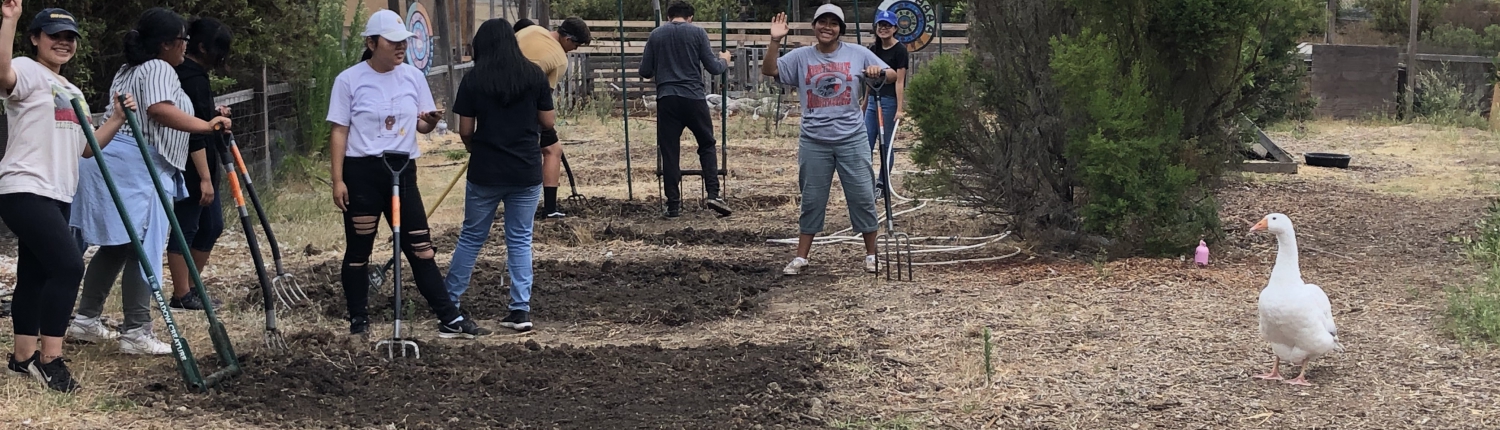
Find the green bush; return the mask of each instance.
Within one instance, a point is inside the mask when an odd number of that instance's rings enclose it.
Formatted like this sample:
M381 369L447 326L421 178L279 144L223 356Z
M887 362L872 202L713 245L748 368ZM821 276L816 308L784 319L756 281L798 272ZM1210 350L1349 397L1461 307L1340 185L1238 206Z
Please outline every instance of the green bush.
M1365 8L1371 15L1373 28L1381 32L1404 35L1409 34L1409 20L1411 0L1360 0L1359 5ZM1419 5L1419 16L1418 29L1419 33L1430 30L1452 0L1422 0Z
M307 148L323 148L329 140L331 127L326 118L333 82L342 71L359 61L364 49L358 25L349 26L346 33L344 21L346 3L342 0L316 0L311 3L316 12L316 36L318 41L311 51L307 72L296 83L299 123ZM365 21L366 12L363 2L358 2L351 22L358 23Z
M1477 235L1454 239L1464 246L1464 253L1468 259L1488 269L1479 283L1448 289L1447 328L1459 340L1467 344L1500 342L1500 201L1492 202L1484 218L1476 223Z
M1059 38L1054 44L1053 64L1057 83L1065 92L1065 104L1087 118L1091 126L1074 129L1067 148L1068 157L1077 163L1077 176L1087 193L1082 215L1084 229L1138 244L1147 254L1170 254L1180 250L1217 226L1215 203L1212 199L1191 200L1186 198L1200 177L1181 155L1193 151L1180 136L1184 120L1180 110L1162 106L1149 90L1144 64L1136 63L1124 77L1116 72L1120 64L1119 47L1106 35L1086 30L1080 36Z
M1500 51L1500 25L1489 25L1481 32L1465 27L1444 23L1423 34L1422 43L1431 49L1425 51L1441 51L1436 53L1465 54L1493 55Z
M307 54L314 42L313 11L303 0L175 0L166 6L187 18L202 16L217 18L235 31L234 51L229 60L230 72L226 77L238 83L260 82L261 67L266 66L273 82L299 75L308 63ZM122 36L131 29L142 12L151 7L163 6L160 1L144 0L57 0L46 2L34 1L25 3L15 48L17 53L29 52L29 39L24 35L25 25L35 13L46 7L58 7L69 11L77 17L82 38L74 58L63 70L64 75L86 92L92 105L101 106L106 97L111 79L124 60L122 52ZM230 91L249 87L242 84L223 89Z
M941 54L923 66L921 73L913 75L907 86L907 112L915 121L924 138L914 146L912 154L913 160L920 165L934 165L941 153L952 150L942 146L963 141L964 125L962 116L954 114L974 104L974 87L969 78L967 62L973 60L973 55L966 52L960 55Z
M1417 89L1413 109L1417 119L1422 122L1439 125L1481 128L1487 128L1487 121L1481 114L1481 99L1479 94L1472 93L1464 83L1444 65L1441 69L1420 70L1417 75Z

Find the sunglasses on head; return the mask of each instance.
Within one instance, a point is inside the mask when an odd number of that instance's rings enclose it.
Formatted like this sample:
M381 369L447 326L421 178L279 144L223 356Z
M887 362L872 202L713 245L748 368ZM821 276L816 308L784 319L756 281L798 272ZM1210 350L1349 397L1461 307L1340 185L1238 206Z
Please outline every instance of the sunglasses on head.
M585 46L589 44L586 42L579 42L578 38L572 35L563 33L562 36L574 44L580 46Z

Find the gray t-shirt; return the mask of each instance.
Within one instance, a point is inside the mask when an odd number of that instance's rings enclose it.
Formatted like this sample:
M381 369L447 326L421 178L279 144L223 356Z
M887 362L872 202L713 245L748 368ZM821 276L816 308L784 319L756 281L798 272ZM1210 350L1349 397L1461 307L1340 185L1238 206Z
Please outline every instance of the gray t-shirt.
M832 142L847 140L865 130L863 115L856 97L864 69L871 65L877 65L884 69L889 67L866 47L841 42L841 47L829 55L817 50L815 46L806 46L795 49L778 59L779 81L783 84L797 86L802 106L802 135L815 141Z

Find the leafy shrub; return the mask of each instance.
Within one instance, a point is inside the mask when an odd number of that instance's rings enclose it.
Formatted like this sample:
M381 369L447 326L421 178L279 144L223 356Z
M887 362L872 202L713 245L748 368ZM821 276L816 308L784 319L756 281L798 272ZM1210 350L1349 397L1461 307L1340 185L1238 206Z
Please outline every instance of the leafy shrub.
M1369 12L1372 18L1373 27L1380 32L1405 35L1409 33L1410 0L1360 0L1359 4ZM1419 33L1427 31L1433 27L1451 0L1422 0L1419 5L1419 16L1418 29Z
M1418 119L1423 122L1440 125L1482 128L1487 127L1487 121L1481 114L1481 97L1470 91L1466 84L1444 66L1438 69L1419 70L1417 77L1417 90L1415 94L1413 109Z
M1121 63L1118 46L1106 35L1086 29L1080 36L1059 38L1054 44L1053 65L1058 86L1065 90L1065 105L1078 111L1092 126L1075 128L1066 147L1069 158L1077 163L1079 183L1087 190L1087 199L1082 211L1083 225L1086 230L1136 242L1149 254L1166 254L1178 251L1218 223L1212 199L1185 200L1200 177L1181 155L1193 151L1180 136L1184 121L1181 110L1160 106L1149 89L1144 64L1136 63L1125 77L1115 72Z
M1493 55L1500 51L1500 25L1491 25L1480 31L1465 27L1444 23L1423 34L1421 39L1424 46L1423 52L1434 53Z
M1446 325L1451 334L1464 343L1500 343L1500 201L1492 202L1485 216L1476 223L1477 235L1454 239L1464 246L1464 253L1470 260L1488 269L1479 283L1448 289L1448 300Z
M339 73L358 62L365 47L359 34L361 23L366 20L364 2L358 2L351 22L357 23L346 30L344 24L346 2L342 0L313 0L312 5L316 11L316 36L318 41L312 49L305 77L297 80L296 91L300 129L308 148L323 148L329 140L331 126L326 120L333 83Z
M47 7L58 7L69 11L77 18L82 37L73 60L64 67L63 74L85 91L93 105L102 106L112 77L124 61L122 51L123 35L133 28L140 14L150 7L165 6L189 19L196 16L214 17L234 30L235 38L227 77L237 82L260 82L261 67L266 66L274 81L295 76L303 71L309 62L306 54L314 42L314 10L304 0L176 0L167 5L151 0L55 0L46 2L34 1L25 3L19 32L24 33L24 26L34 14ZM16 38L15 53L28 52L29 39L23 35ZM233 90L247 87L241 84L224 89Z
M935 59L910 81L908 109L923 137L913 152L914 161L931 171L922 185L990 212L1011 216L1015 230L1042 248L1103 247L1115 254L1176 254L1195 244L1200 237L1215 237L1219 231L1213 190L1222 171L1237 162L1244 140L1240 124L1244 116L1261 123L1309 115L1312 103L1302 98L1302 62L1295 52L1296 41L1314 27L1322 7L1308 0L1074 0L1070 1L1020 0L1003 2L972 2L971 53Z

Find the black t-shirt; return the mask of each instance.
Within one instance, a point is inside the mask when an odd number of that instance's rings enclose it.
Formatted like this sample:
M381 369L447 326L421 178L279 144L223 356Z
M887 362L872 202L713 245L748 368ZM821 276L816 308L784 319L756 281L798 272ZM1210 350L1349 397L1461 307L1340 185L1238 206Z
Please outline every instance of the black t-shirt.
M554 110L552 90L544 85L538 86L522 97L517 98L507 105L503 105L495 98L486 96L475 88L470 78L478 78L468 74L460 85L451 110L462 117L475 118L476 126L470 145L471 156L467 180L475 184L485 186L534 186L542 183L542 161L540 139L541 125L537 119L539 112Z
M881 42L877 39L875 43L870 47L871 51L879 58L887 64L891 70L895 71L909 68L909 53L904 43L897 42L891 49L884 49ZM879 93L883 97L888 97L892 98L896 97L896 85L893 83L883 86Z
M208 70L191 59L186 59L175 68L179 77L183 90L192 102L195 116L200 119L207 121L219 116L212 94ZM219 156L219 138L213 134L191 134L189 140L189 153L201 150L206 151L210 179L216 191L218 189L222 166ZM190 156L183 172L189 193L189 199L197 200L201 197L200 176Z

